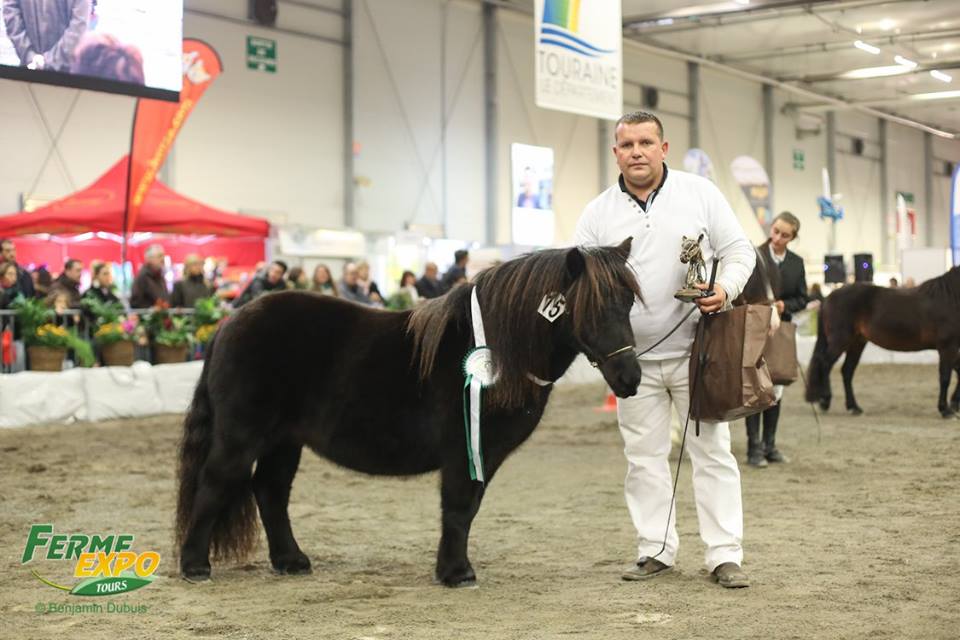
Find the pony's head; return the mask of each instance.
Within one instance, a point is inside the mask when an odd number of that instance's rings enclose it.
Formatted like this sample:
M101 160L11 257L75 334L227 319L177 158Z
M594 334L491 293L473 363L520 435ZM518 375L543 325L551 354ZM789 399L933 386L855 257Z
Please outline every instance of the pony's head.
M686 264L697 257L702 255L702 251L699 243L703 240L704 234L701 234L698 239L689 238L685 236L682 236L681 245L681 252L680 259L681 263Z
M632 238L615 247L549 249L526 255L485 270L476 276L475 283L487 342L500 378L484 394L492 405L517 408L536 396L538 388L528 377L550 378L562 353L582 352L595 363L614 392L621 397L633 396L642 376L634 349L635 344L630 322L630 310L640 294L636 276L627 264ZM420 376L424 380L430 375L446 328L453 319L469 327L470 287L460 287L442 298L430 301L415 311L408 324L417 344ZM556 305L557 294L562 294L564 305Z

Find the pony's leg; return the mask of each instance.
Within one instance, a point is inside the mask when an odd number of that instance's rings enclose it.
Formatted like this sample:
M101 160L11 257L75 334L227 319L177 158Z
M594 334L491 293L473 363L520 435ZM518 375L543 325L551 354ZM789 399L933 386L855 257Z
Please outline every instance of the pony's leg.
M846 401L846 407L849 412L854 415L861 415L863 411L856 401L852 384L853 376L863 351L866 345L866 341L859 337L853 341L846 351L846 356L841 370L842 372Z
M476 576L467 556L468 539L472 522L480 506L484 491L484 484L471 480L465 464L456 464L443 467L441 485L442 531L438 550L435 577L437 581L449 587L469 586L475 583Z
M271 565L280 574L302 574L311 572L310 560L300 549L292 533L288 511L289 498L293 480L297 471L302 451L302 444L283 444L258 459L253 481L253 489L261 518L267 535Z
M954 370L958 365L958 348L956 344L943 345L938 348L939 358L939 378L940 386L938 404L938 408L943 418L951 418L957 415L955 410L947 404L947 394L951 378ZM956 400L960 389L954 395L954 400Z
M955 389L950 402L950 408L956 413L960 413L960 352L958 354L955 361L954 370L957 373L958 379Z
M835 351L829 348L820 358L819 365L821 368L820 375L822 380L823 390L819 402L820 408L825 411L829 410L832 399L832 392L830 380L830 374L832 369L843 353L843 350Z
M191 523L185 536L180 555L181 572L184 577L195 580L209 579L211 568L209 558L211 539L215 526L232 501L237 502L237 492L244 492L249 498L249 481L253 463L258 453L242 441L235 441L228 446L222 439L216 438L201 472L191 518ZM233 522L228 533L244 536L247 522Z

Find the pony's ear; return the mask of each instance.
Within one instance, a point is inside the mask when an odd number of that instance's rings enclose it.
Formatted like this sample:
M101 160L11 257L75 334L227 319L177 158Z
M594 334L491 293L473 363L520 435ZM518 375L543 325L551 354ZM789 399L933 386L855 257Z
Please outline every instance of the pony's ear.
M697 242L699 243L702 242L703 239L705 234L701 233L698 238Z
M576 280L586 269L586 263L583 255L578 247L573 247L566 253L566 268L571 280Z
M625 261L628 259L630 255L633 237L629 236L616 247L617 253L621 255Z

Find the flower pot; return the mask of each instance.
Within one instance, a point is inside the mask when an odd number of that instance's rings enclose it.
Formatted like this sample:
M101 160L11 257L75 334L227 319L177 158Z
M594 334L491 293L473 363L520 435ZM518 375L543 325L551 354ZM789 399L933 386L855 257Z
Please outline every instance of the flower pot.
M66 348L42 346L29 346L27 348L30 370L39 371L61 371L66 353Z
M185 362L188 349L188 345L169 346L158 344L153 345L154 360L156 364L179 363Z
M100 350L103 363L107 366L131 366L135 358L133 341L122 340L101 346Z

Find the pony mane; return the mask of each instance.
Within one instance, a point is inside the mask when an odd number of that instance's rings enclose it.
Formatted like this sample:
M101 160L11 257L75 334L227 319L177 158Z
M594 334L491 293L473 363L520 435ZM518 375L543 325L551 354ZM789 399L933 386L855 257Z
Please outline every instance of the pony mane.
M917 290L932 297L941 299L956 305L960 305L960 266L952 268L942 275L925 281L918 286Z
M538 314L538 308L544 296L556 292L563 293L575 336L582 336L596 329L608 296L617 289L628 289L639 300L641 296L637 279L621 252L615 247L580 248L585 267L581 275L572 281L567 266L567 249L548 249L525 255L482 271L475 280L485 335L499 373L498 382L485 391L485 398L495 406L507 408L520 407L538 391L527 377L528 372L544 378L549 375L553 343L550 323ZM444 296L430 300L412 312L406 328L415 341L414 363L422 382L433 372L442 339L451 323L471 329L470 308L471 286L460 286ZM467 354L465 349L455 357L462 358Z

